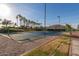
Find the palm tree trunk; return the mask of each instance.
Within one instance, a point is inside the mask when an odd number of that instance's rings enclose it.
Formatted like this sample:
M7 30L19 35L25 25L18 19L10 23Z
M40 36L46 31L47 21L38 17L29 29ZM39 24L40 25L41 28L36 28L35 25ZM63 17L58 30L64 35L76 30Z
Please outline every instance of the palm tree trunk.
M20 21L20 28L21 26L21 19Z
M6 25L6 30L9 37L9 28L7 23Z
M17 27L18 25L18 18L17 20Z

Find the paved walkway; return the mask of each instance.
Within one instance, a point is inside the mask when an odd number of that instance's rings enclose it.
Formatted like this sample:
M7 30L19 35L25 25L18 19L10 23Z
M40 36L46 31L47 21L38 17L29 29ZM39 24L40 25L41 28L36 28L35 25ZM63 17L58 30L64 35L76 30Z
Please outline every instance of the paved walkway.
M20 43L15 40L13 40L5 36L0 35L0 56L15 56L20 55L25 52L27 52L41 45L41 44L45 44L44 43L54 39L58 36L54 36L42 39L32 41Z
M20 44L17 42L13 40L3 36L0 36L0 56L12 55L16 55L21 53L25 50L22 50L21 44Z
M70 55L75 56L79 56L79 32L74 32L72 33L73 37L71 39L71 50L70 53L71 51Z
M74 56L79 56L79 38L72 38L71 45L71 55Z

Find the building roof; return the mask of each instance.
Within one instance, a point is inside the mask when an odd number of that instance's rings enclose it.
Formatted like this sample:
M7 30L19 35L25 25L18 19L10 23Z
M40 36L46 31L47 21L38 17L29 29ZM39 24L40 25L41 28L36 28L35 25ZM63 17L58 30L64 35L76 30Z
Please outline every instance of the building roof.
M65 29L65 26L64 25L60 25L56 24L57 25L52 25L46 28L49 29Z

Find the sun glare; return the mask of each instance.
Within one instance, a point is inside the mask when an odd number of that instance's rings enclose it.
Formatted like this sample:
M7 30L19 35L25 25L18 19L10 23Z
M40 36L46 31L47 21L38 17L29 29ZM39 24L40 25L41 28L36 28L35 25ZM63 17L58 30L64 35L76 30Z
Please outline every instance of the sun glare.
M0 4L0 16L4 18L9 16L10 14L10 7L9 7L5 4Z

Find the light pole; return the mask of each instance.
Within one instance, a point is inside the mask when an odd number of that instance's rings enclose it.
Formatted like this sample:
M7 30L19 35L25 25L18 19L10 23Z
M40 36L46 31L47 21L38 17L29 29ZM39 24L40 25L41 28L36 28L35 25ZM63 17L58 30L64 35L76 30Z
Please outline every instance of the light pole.
M59 25L60 27L60 16L57 16L59 21ZM59 32L61 28L59 27Z
M46 2L44 5L44 31L46 31ZM47 33L43 34L46 35L46 34Z
M60 16L57 16L59 20L59 26L60 24Z

